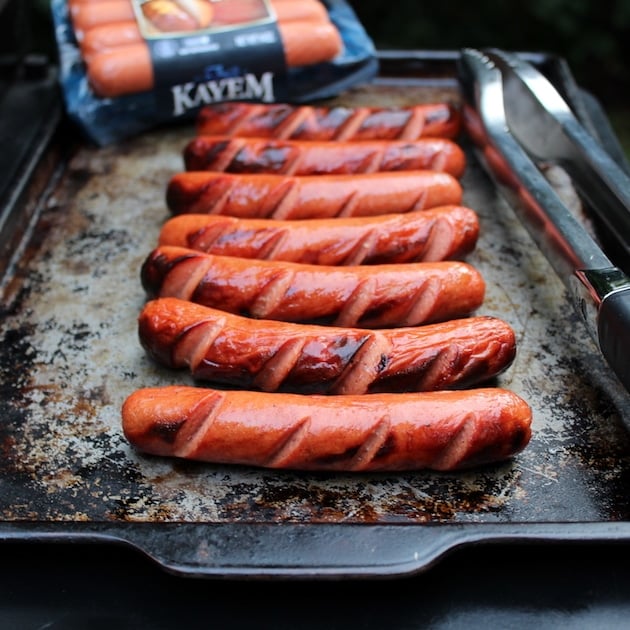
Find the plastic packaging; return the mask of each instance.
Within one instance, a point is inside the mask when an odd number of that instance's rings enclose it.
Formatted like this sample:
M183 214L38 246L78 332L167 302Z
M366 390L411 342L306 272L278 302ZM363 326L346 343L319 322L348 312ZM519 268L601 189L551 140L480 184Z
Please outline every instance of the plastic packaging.
M332 97L357 84L371 80L378 73L378 63L373 43L351 8L344 0L326 0L321 2L341 39L340 52L329 61L293 66L285 53L279 19L270 0L259 0L260 6L269 10L261 19L232 25L222 25L179 32L161 32L153 36L141 11L161 4L156 0L118 0L117 4L135 12L134 19L126 21L135 46L116 50L129 73L147 70L146 55L150 57L150 75L137 84L143 89L137 92L131 83L118 85L120 94L99 96L99 89L107 94L107 89L95 84L93 71L86 61L90 57L85 53L86 33L77 30L66 0L51 0L51 6L59 55L60 80L68 114L89 139L102 146L134 135L162 124L194 118L201 107L214 102L236 101L305 103ZM203 4L224 12L231 0L203 0ZM83 4L113 6L111 0L83 0ZM310 37L316 37L314 29L301 31ZM140 49L145 57L139 61L133 57ZM314 39L314 52L320 52ZM114 22L110 10L108 22Z

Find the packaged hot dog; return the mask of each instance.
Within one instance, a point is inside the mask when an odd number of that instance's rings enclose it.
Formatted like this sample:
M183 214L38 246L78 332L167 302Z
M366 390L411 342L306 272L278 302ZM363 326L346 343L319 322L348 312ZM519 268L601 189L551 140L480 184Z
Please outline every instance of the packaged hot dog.
M167 122L193 119L202 107L220 102L299 103L332 97L355 84L371 80L378 70L375 48L351 7L343 0L52 0L51 7L59 53L60 81L69 115L92 141L105 145Z

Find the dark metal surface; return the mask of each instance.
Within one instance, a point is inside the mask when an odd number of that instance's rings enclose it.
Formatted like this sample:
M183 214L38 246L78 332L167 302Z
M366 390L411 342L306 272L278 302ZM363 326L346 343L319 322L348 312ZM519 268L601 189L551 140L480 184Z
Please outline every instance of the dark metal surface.
M142 456L128 447L120 429L120 406L127 395L140 386L188 381L185 375L156 367L145 357L137 339L136 320L144 299L138 272L168 214L164 202L165 182L182 167L181 151L193 128L162 129L109 148L80 147L54 185L40 200L35 228L4 288L0 326L0 540L111 541L134 545L171 571L188 575L330 577L402 575L425 570L453 548L501 540L630 541L630 441L627 426L630 410L628 399L572 313L564 288L471 155L464 181L464 202L480 213L481 241L469 261L480 269L487 281L487 298L480 312L500 316L514 326L519 342L516 363L495 382L524 396L534 409L534 437L525 451L512 461L459 474L419 473L359 475L305 474L197 464ZM427 83L409 76L379 81L346 94L339 102L396 104L459 97L450 79Z
M2 176L0 183L0 284L9 267L19 256L19 248L34 220L38 201L51 179L59 161L59 156L45 153L51 139L58 130L62 116L62 99L58 89L56 72L36 59L28 59L21 63L22 73L19 78L9 81L5 90L0 89L0 139L3 149L0 155L0 172ZM47 168L43 167L42 160L46 162Z
M500 544L456 550L428 572L402 580L282 581L185 580L167 574L131 550L93 545L37 545L21 544L3 545L3 571L0 575L0 627L10 629L52 628L65 630L150 628L154 630L207 627L229 630L266 629L343 630L349 628L411 630L468 630L480 628L509 628L515 630L573 628L604 629L625 628L630 611L630 564L627 546L569 543L540 546L525 544Z

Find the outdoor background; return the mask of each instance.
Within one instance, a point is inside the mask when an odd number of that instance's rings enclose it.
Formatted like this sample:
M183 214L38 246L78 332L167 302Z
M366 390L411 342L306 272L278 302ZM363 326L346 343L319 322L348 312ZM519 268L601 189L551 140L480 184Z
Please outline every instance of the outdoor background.
M426 2L419 0L349 0L350 4L379 49L420 49L451 50L466 47L500 47L510 50L554 53L566 59L577 82L601 101L630 158L630 0L531 0L516 2L493 0L449 0Z

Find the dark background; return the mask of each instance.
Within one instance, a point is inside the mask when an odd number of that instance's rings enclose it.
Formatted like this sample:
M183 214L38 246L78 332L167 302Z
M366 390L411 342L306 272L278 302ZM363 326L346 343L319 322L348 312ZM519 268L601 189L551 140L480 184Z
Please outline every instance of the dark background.
M630 152L630 0L530 0L518 2L503 2L495 0L453 0L426 2L418 0L349 0L351 5L378 48L448 50L466 47L499 47L511 50L555 53L565 59L579 84L597 96L607 113L628 154Z
M418 0L349 0L352 7L379 48L457 49L466 46L481 47L488 46L503 47L515 50L553 52L565 58L580 82L596 91L600 97L612 103L623 98L630 87L630 71L627 64L630 60L630 0L528 0L524 2L498 2L494 0L448 0L441 2L422 2Z

